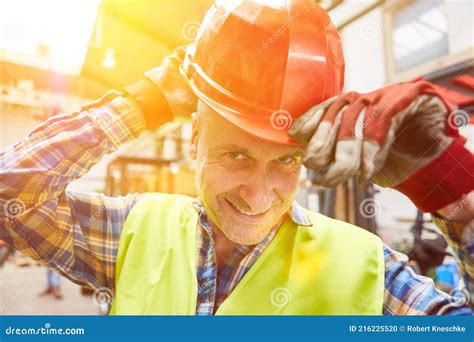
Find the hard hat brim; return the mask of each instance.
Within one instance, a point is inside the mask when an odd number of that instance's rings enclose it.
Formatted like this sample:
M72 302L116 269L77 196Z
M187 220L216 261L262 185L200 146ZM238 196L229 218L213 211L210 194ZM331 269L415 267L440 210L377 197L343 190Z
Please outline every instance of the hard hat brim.
M260 115L256 115L257 113L250 111L247 113L230 108L212 99L201 91L188 76L181 66L180 71L182 75L187 81L189 85L198 98L202 101L209 107L222 117L240 129L256 137L273 143L289 145L305 145L290 138L288 132L293 122L292 116L286 111L282 109L273 111L266 111Z
M276 110L268 116L259 116L238 112L222 105L214 101L199 91L196 87L192 87L197 97L218 114L232 124L249 134L253 136L273 143L289 145L305 145L300 142L298 142L289 137L288 132L292 123L292 117L286 110Z

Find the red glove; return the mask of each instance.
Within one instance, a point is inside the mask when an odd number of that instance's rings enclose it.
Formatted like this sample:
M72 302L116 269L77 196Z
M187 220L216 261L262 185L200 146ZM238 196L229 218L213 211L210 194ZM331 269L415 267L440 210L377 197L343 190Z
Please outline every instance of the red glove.
M465 139L459 135L455 122L460 121L467 121L467 112L453 111L429 83L424 82L391 85L367 94L351 92L337 98L333 98L312 108L295 122L289 133L292 138L308 144L303 162L306 167L316 170L323 186L333 186L355 175L359 175L362 180L372 179L376 184L397 189L409 197L417 207L426 212L433 212L453 202L474 189L474 157L464 146Z

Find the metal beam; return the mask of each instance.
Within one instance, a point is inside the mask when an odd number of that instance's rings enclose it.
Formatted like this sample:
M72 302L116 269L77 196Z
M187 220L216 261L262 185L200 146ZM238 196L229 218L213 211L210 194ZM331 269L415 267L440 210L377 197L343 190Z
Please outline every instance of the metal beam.
M331 3L326 10L328 12L332 10L344 2L344 0L335 0L331 1Z
M386 0L380 0L378 1L372 5L364 9L341 24L336 29L341 30L347 26L360 18L364 16L373 10L377 8L386 2Z

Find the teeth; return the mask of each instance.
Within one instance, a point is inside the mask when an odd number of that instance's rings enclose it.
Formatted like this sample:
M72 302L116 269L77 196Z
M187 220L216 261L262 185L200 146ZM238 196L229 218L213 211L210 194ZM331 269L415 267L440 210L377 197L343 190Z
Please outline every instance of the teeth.
M233 207L241 213L248 216L255 216L266 212L268 209L267 210L255 213L250 212L243 209L239 208L231 203L230 203Z
M235 208L241 213L249 216L253 216L261 214L262 213L256 213L248 212L242 209L238 208Z

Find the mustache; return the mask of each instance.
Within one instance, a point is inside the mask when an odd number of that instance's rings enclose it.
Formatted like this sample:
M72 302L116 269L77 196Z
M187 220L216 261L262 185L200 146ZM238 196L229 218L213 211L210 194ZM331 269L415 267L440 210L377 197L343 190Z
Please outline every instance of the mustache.
M273 206L277 204L278 204L278 199L272 200L269 204L265 209L258 212L254 212L252 208L250 207L246 201L239 196L227 195L223 197L223 198L229 202L235 207L244 211L250 212L253 214L261 214L266 212Z

